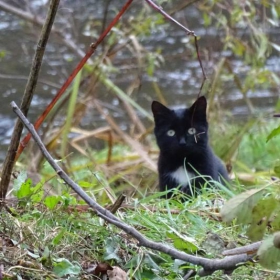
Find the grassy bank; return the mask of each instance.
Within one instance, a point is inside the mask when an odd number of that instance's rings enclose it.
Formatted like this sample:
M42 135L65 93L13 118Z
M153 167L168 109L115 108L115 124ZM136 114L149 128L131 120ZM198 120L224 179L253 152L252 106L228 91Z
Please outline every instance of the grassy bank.
M114 144L111 148L110 162L108 164L108 148L98 151L90 151L87 156L75 158L75 152L62 162L71 177L102 205L109 207L121 193L126 194L126 199L116 213L118 217L154 241L160 241L191 254L197 254L212 258L221 256L221 252L227 248L249 244L250 240L246 237L246 226L239 226L235 221L229 224L223 223L219 213L220 206L230 197L254 186L263 186L270 181L271 176L277 176L278 156L279 147L277 137L266 143L267 135L277 123L258 121L248 127L245 134L241 128L228 127L222 132L212 128L212 142L218 154L226 158L231 157L230 164L233 168L232 173L235 177L229 191L217 188L209 189L206 185L200 196L184 202L174 199L167 200L158 198L156 173L149 170L129 148L123 144ZM96 267L100 263L119 267L126 271L129 279L182 279L188 269L197 269L193 265L174 260L167 255L138 246L135 240L117 228L103 221L63 184L63 183L45 162L38 176L21 172L13 183L13 190L8 201L7 211L2 211L0 227L2 248L3 270L2 274L4 279L98 279ZM271 279L280 277L279 273L266 270L257 264L251 263L237 269L227 278L219 272L204 279ZM152 160L157 158L153 141L150 147L146 146Z

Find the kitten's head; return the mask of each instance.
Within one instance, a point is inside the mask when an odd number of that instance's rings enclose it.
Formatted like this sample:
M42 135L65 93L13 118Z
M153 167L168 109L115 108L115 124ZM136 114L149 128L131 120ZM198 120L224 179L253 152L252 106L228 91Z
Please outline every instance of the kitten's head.
M155 122L155 134L158 145L161 151L169 154L181 152L183 157L190 153L194 153L204 147L207 147L208 139L208 125L206 115L207 102L205 97L201 95L193 104L190 108L180 109L175 109L173 110L166 107L157 101L153 101L152 106L152 110Z

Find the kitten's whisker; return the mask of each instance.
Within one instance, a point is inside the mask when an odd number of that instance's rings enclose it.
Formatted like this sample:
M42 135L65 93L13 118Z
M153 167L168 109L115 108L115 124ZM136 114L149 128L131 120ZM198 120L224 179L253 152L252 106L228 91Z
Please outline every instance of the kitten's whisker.
M206 132L201 132L197 134L195 135L198 136L205 133Z
M197 143L197 137L198 135L198 139L200 135L206 133L204 132L199 132L201 133L194 134L194 138L196 143Z

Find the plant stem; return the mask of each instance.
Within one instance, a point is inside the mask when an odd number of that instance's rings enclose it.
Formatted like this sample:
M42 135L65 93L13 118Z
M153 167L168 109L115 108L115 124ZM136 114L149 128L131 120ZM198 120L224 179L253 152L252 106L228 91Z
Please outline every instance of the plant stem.
M59 4L60 0L51 0L48 10L46 19L41 32L33 60L30 72L23 96L21 105L21 109L24 115L27 115L34 93L36 87L39 74L45 50L56 14ZM22 122L18 119L17 120L13 132L11 139L10 145L8 148L7 154L3 164L3 167L1 175L0 190L0 199L3 200L5 199L9 184L11 175L15 161L17 150L22 132L23 128Z

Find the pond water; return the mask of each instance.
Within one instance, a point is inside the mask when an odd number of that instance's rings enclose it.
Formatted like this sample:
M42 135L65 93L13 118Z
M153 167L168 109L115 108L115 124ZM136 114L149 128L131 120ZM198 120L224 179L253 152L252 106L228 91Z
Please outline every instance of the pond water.
M149 112L151 101L157 98L151 81L156 81L165 97L170 105L189 104L198 94L202 79L202 74L197 60L190 51L186 51L186 43L189 39L184 35L186 34L176 26L168 22L165 27L152 33L152 35L142 39L141 43L149 50L156 51L160 46L165 62L155 69L153 79L143 72L141 79L141 86L137 93L136 101ZM40 29L0 9L0 91L2 99L2 104L0 112L0 162L3 161L13 128L15 117L9 105L11 101L15 101L19 106L25 86ZM52 35L49 41L41 71L39 81L29 114L29 119L33 121L38 117L77 64L80 58ZM86 51L92 40L85 30L85 24L91 19L103 18L105 1L89 0L85 2L65 0L61 2L56 21L56 26L72 40L76 42L82 50ZM240 66L240 61L234 59L231 53L221 51L220 35L214 27L206 30L203 26L201 16L194 6L175 16L178 20L184 21L184 25L195 32L200 37L199 44L205 69L211 83L215 63L222 57L227 57L231 61L233 68ZM248 116L249 112L243 97L232 80L225 83L220 99L222 106L238 119ZM255 109L255 113L263 112L272 113L279 96L278 90L274 88L266 90L257 89L253 92L248 93ZM124 91L135 77L136 70L131 74L129 69L115 76L116 82ZM273 53L267 60L266 67L279 76L280 68L280 60L277 53ZM44 5L47 1L38 0L31 0L28 7L42 17L47 9ZM268 32L274 43L280 44L280 28L271 28ZM143 2L135 2L125 15L126 18L136 14ZM126 118L122 111L116 109L114 117L126 127ZM126 1L115 1L110 7L109 14L119 8ZM24 5L29 1L10 1L11 5L16 3L16 7L25 9ZM121 64L122 60L130 60L123 52L123 57L117 56L116 65ZM84 119L80 126L89 128L90 119ZM108 95L105 101L114 105L113 95ZM207 52L212 58L205 60L203 55ZM94 114L95 119L99 114Z

